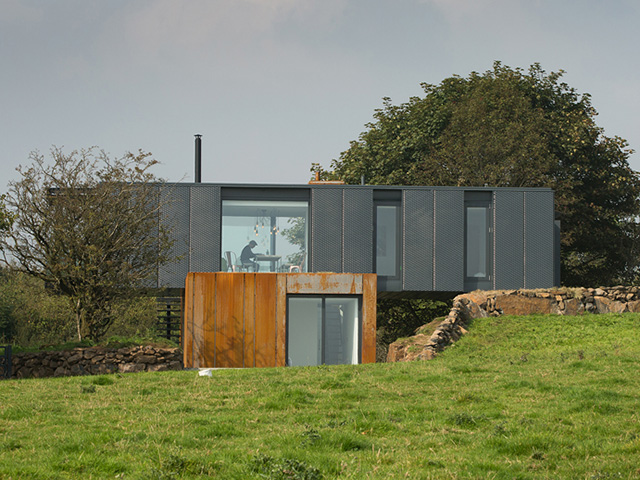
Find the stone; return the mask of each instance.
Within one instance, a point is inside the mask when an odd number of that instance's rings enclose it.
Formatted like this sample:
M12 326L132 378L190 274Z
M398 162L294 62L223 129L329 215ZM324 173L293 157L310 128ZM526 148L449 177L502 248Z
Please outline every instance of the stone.
M404 360L405 354L404 355L405 346L393 341L389 346L387 354L387 362L399 362Z
M623 302L612 300L606 297L594 297L597 310L598 313L622 313L628 311L627 304Z
M99 364L95 364L90 367L91 373L94 374L110 374L115 373L119 370L115 364L107 364L101 363Z
M137 363L150 364L154 364L157 362L157 358L153 355L141 355L136 358Z
M95 364L103 362L105 360L105 356L103 355L96 355L91 358L91 364Z
M143 364L131 363L122 363L124 364L120 364L118 368L121 373L136 373L141 372L145 370L145 365Z
M80 353L76 353L73 355L72 355L66 359L67 364L72 365L76 363L82 359L83 357L83 355L81 351Z
M634 300L627 303L627 307L629 312L638 313L640 313L640 300Z
M16 378L31 378L31 369L27 367L23 367L18 370L16 374L15 373Z
M496 299L496 306L501 309L505 315L516 315L545 314L556 313L553 305L555 302L549 298L532 297L508 296L498 296Z
M69 374L73 376L86 375L90 374L89 373L83 366L77 363L76 363L69 368Z
M174 360L176 361L169 362L167 365L168 369L171 370L181 370L184 368L181 360Z
M432 349L425 349L417 355L416 359L423 360L430 360L434 358L435 358L436 354Z
M168 371L168 366L165 364L155 364L151 365L147 365L147 371L152 372Z
M564 315L571 315L569 316L584 314L585 308L583 304L580 300L576 298L568 299L565 302Z

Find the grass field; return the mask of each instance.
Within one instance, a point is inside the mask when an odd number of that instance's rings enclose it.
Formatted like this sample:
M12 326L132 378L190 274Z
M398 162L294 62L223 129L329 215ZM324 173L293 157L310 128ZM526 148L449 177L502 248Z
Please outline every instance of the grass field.
M213 378L200 377L193 371L13 381L0 381L0 479L88 479L95 478L128 479L234 478L299 479L403 478L422 479L619 479L640 478L640 314L573 317L542 316L489 318L476 321L468 335L433 361L402 364L216 371Z

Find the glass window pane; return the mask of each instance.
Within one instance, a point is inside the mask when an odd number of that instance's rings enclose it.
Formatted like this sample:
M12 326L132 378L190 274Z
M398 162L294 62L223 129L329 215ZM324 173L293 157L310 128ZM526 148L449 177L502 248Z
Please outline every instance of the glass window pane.
M291 366L303 366L320 365L322 361L322 298L304 297L289 297L288 301L287 350L287 364Z
M358 298L353 298L327 297L325 307L324 342L324 364L358 364L359 327L360 321L359 319Z
M384 206L380 205L376 207L376 271L377 275L392 276L397 276L397 241L398 213L399 207L395 206Z
M306 247L308 240L308 202L263 201L225 200L222 203L222 243L223 265L227 262L226 252L230 252L231 261L237 265L241 265L240 257L243 250L252 240L257 244L251 248L254 255L260 253L261 257L250 259L258 264L260 271L279 271L290 265L302 265L301 271L306 271L307 256Z
M488 207L466 207L466 246L467 250L466 255L466 276L478 278L487 277L487 240L488 232L487 217Z
M360 303L358 298L343 296L335 296L313 297L290 295L288 299L287 310L287 366L305 366L325 364L358 364L360 356Z

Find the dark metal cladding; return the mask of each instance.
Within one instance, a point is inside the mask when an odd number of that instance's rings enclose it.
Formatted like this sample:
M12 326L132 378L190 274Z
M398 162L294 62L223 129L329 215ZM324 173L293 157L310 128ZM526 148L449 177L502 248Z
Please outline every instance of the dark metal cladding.
M524 287L524 191L495 191L494 215L495 219L494 243L495 285L495 289L512 289Z
M342 230L343 206L343 188L323 186L312 189L311 202L311 271L318 272L342 272L342 248L343 234Z
M554 198L548 192L534 191L526 191L525 196L525 248L524 252L525 272L525 288L531 289L548 287L554 284Z
M371 273L373 268L373 202L372 189L366 188L357 189L343 189L343 210L344 214L343 221L343 262L342 271L352 273Z
M434 242L433 213L434 209L433 202L434 194L432 189L419 190L405 190L403 202L403 264L402 268L403 290L410 291L433 291L433 277L434 267L433 254Z
M177 257L176 261L170 264L160 267L158 283L160 287L183 288L186 276L189 271L189 259L190 235L189 229L190 223L190 209L189 207L190 185L174 185L167 188L165 193L169 198L161 206L161 220L172 227L174 242L171 248L170 255Z
M435 195L435 275L434 290L457 292L464 291L464 189L452 189L450 190L436 190Z
M222 198L261 200L288 199L309 200L309 234L307 250L310 272L374 273L376 249L374 231L376 202L394 200L401 206L402 221L399 233L401 270L398 278L378 277L377 287L383 292L404 297L442 292L460 292L471 286L465 280L465 199L481 196L492 204L491 229L487 233L491 246L489 271L491 275L488 288L510 289L548 287L558 284L558 227L554 225L553 191L545 189L323 185L216 185L191 183L166 187L165 192L171 199L161 207L162 221L171 223L174 237L173 254L179 256L178 261L159 269L158 286L182 288L188 271L219 271L221 267Z
M196 185L191 187L190 204L190 259L189 272L211 272L220 270L221 258L217 253L221 248L220 242L221 236L221 198L219 186Z

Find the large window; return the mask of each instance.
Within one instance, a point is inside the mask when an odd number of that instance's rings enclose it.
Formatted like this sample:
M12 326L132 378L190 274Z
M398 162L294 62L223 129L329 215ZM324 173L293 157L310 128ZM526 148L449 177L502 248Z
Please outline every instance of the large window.
M467 246L466 265L466 277L483 278L488 276L488 253L487 248L488 216L488 207L484 206L466 206L466 242Z
M376 205L376 273L383 276L396 277L398 274L398 256L399 251L398 247L399 219L399 206L395 205Z
M289 295L287 299L287 365L294 366L308 366L324 364L358 364L360 360L361 301L359 297L341 295L337 296L317 296Z
M254 259L259 265L259 271L306 271L308 236L308 202L303 201L222 200L222 260L223 270L246 270L240 259L242 250L253 240L256 244L251 251L259 256Z
M492 234L491 192L465 192L465 290L480 288L486 289L491 287L492 253Z

